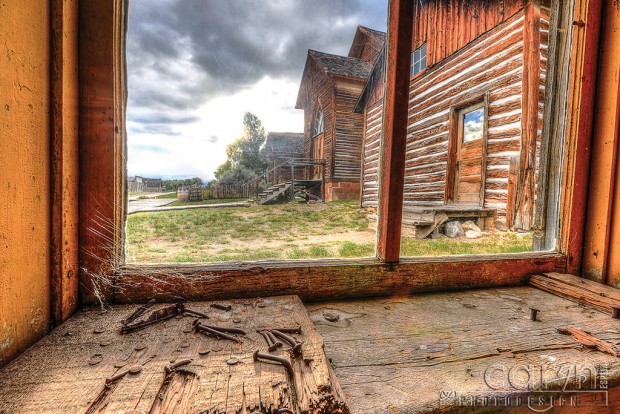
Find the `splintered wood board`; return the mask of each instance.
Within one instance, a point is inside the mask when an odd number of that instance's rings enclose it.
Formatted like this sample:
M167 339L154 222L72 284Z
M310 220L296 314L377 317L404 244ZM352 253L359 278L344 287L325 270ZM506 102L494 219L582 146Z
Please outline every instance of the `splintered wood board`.
M102 390L106 379L136 364L143 364L143 370L137 375L127 375L116 384L105 406L94 412L117 413L133 410L148 413L154 401L160 397L160 390L164 377L164 367L174 361L192 358L192 363L184 367L190 372L171 381L168 387L179 395L178 405L187 404L186 392L191 393L189 413L250 413L254 407L296 407L296 413L309 404L309 398L326 397L325 405L333 395L337 401L344 401L344 396L324 353L322 340L309 318L301 301L295 295L269 298L216 302L232 304L231 312L210 307L211 302L186 302L186 308L209 314L210 319L201 321L213 325L242 328L248 332L248 336L240 336L242 343L220 340L191 331L193 316L174 318L130 334L120 335L121 321L129 316L138 306L115 306L103 314L99 308L82 310L0 371L0 413L85 413ZM292 335L303 342L303 357L308 363L298 358L294 365L296 381L293 388L283 366L252 361L255 349L267 353L267 346L257 329L295 327L302 326L302 335ZM285 346L272 354L290 358L289 347ZM164 304L156 304L150 310L162 308ZM198 355L202 350L211 350L207 355ZM127 364L121 368L114 368L118 362ZM295 402L291 394L294 388L297 394ZM345 406L333 412L347 412ZM191 372L199 375L196 383ZM90 366L98 357L102 361Z
M484 382L485 371L494 366L503 366L507 371L518 365L556 369L583 368L606 364L609 386L620 384L620 359L602 352L585 349L573 338L556 332L556 328L571 326L590 332L597 338L613 344L620 343L620 321L594 310L534 288L526 287L474 290L366 300L326 302L306 305L311 318L324 339L326 350L348 400L350 411L357 414L384 413L475 412L459 406L458 397L473 395L492 396L516 393L517 389L493 390ZM588 414L612 412L600 407L583 407L567 412ZM610 390L610 404L620 411L620 400ZM539 309L538 322L529 320L530 307ZM526 407L521 411L508 408L507 413L532 412ZM504 412L486 407L479 412ZM550 370L546 374L546 380L554 372Z

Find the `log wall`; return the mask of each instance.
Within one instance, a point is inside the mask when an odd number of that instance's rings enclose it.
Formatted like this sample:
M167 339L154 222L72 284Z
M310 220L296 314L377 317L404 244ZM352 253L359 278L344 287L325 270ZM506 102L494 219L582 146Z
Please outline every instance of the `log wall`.
M366 118L364 144L363 183L361 201L363 207L378 207L378 173L380 154L380 142L383 114L383 97L367 106L364 114Z
M524 11L520 10L510 18L444 60L432 66L411 80L410 89L409 118L404 207L416 205L443 205L445 200L446 176L450 130L450 110L489 95L486 177L484 206L497 209L498 217L506 217L506 208L510 198L509 181L511 158L518 163L521 149L522 133L521 123L523 70ZM370 98L366 107L366 121L364 149L364 169L362 207L375 207L377 202L377 179L375 155L379 146L382 102ZM541 137L549 26L549 10L543 8L540 19L541 65L540 70L538 120L536 140L538 154Z

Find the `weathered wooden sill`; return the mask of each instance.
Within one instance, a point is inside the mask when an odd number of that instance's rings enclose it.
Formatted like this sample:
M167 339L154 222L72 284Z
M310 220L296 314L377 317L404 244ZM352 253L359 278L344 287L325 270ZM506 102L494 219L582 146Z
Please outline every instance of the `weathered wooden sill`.
M564 272L566 267L566 256L556 252L529 252L516 254L405 258L397 263L384 263L374 258L289 261L262 261L215 264L147 265L127 265L122 267L116 276L114 294L114 303L133 303L144 302L152 298L159 300L175 300L180 297L190 300L208 300L296 294L307 302L328 300L383 296L421 292L502 286L523 285L529 275L550 272Z

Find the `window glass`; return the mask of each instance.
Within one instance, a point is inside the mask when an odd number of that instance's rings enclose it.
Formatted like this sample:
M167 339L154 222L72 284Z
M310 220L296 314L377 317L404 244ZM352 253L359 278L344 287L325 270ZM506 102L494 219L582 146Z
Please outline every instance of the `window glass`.
M127 108L127 162L128 212L126 230L126 258L129 263L212 262L375 257L377 210L376 196L382 119L384 51L387 25L387 0L332 2L305 1L187 0L144 1L129 0L127 46L128 99ZM364 208L361 208L362 176L366 185Z
M467 112L463 114L463 121L462 142L468 142L484 138L483 136L484 108L480 108L472 111Z
M421 47L417 48L412 54L411 73L411 77L417 74L426 68L426 42Z
M322 108L319 107L314 122L313 136L315 136L323 132L324 128L323 117L323 113Z

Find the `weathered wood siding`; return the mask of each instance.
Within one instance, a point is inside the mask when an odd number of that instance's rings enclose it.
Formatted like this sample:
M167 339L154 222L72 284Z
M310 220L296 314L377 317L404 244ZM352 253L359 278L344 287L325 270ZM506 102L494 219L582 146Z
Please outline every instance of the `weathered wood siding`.
M334 83L326 73L311 59L309 59L310 68L305 83L302 87L307 91L312 91L312 93L306 93L306 97L307 101L302 103L304 111L304 156L308 158L312 158L312 126L317 107L320 103L323 111L324 133L324 157L326 161L325 172L325 177L331 177L333 173L333 154L332 150L334 125ZM311 169L309 168L307 173L311 175Z
M366 118L365 130L364 147L362 202L363 207L378 207L378 174L380 151L380 142L383 114L383 99L381 98L368 105L364 114Z
M521 96L523 64L523 13L520 12L511 19L480 37L478 41L474 42L412 80L410 88L410 107L405 192L405 205L441 205L444 201L448 149L450 109L458 106L463 102L474 100L488 94L488 129L486 171L486 182L484 196L485 206L497 209L500 216L505 214L510 158L519 155L521 136Z
M509 0L499 1L477 0L449 0L435 1L423 0L414 2L414 22L412 51L427 42L427 65L429 66L439 62L457 51L475 39L503 22L522 9L527 2L526 0Z
M481 99L488 94L488 133L484 206L497 209L498 216L505 217L509 188L510 158L519 159L522 136L521 118L522 114L523 53L524 10L520 10L510 18L453 54L412 79L410 87L410 99L404 206L444 204L450 128L450 110L461 106L464 102ZM381 103L370 98L366 108L366 123L364 149L364 169L362 203L364 207L377 206L377 176L373 154L379 148ZM539 148L541 136L549 20L548 10L543 9L541 15L541 73L539 91L538 129L536 139Z
M358 100L364 86L363 82L359 80L350 80L338 79L336 83L335 106L335 121L336 119L334 134L335 138L333 152L333 176L328 176L335 178L360 180L362 144L364 125L364 116L354 112L354 108ZM325 147L327 156L327 150L329 147L326 142Z

